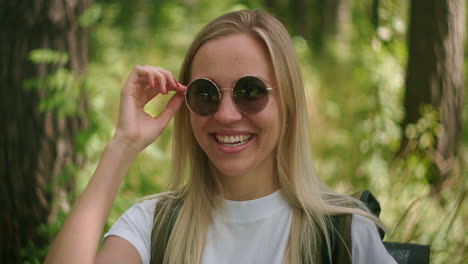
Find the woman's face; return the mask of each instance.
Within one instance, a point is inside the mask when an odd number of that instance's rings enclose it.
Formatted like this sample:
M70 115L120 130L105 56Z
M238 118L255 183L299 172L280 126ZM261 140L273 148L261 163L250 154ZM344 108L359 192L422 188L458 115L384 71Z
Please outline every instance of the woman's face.
M281 123L281 111L278 90L269 91L269 102L263 110L254 114L246 114L238 110L234 104L230 90L222 90L222 99L217 112L209 116L199 116L191 113L191 125L196 139L215 167L225 176L250 175L254 176L258 174L273 173L276 146L279 139ZM244 76L251 75L259 77L265 82L268 87L277 87L276 80L271 60L267 50L263 43L257 39L247 34L236 34L206 42L197 52L192 64L191 80L199 78L207 78L215 82L219 88L232 88L238 79ZM232 144L232 139L237 142Z

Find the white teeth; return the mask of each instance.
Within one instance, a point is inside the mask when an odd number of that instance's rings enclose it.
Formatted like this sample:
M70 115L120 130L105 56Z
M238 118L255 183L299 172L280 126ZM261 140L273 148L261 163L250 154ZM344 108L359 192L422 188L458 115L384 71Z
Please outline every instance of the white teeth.
M243 144L247 143L252 137L252 135L245 135L227 136L215 135L217 141L223 145L223 146L230 147L236 147Z

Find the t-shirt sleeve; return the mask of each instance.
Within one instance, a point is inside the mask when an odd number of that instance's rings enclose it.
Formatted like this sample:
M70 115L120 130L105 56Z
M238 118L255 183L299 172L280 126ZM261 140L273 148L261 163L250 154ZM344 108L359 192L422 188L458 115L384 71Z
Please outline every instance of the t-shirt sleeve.
M151 234L153 223L154 210L157 200L156 198L152 200L146 200L140 203L134 205L121 216L104 236L104 240L108 237L113 235L118 236L128 241L136 248L142 260L143 264L150 264L150 252Z
M397 263L388 252L382 242L380 238L376 227L374 223L370 220L362 216L358 215L353 215L351 227L352 243L352 263L357 263L361 264L370 263L395 264Z

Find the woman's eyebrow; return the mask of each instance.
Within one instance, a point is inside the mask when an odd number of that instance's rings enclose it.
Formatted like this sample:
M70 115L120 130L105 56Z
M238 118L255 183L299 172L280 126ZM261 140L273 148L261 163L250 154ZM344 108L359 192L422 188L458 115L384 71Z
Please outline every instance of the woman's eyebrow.
M274 86L273 85L272 82L263 77L264 76L258 75L250 75L256 77L260 79L264 82L270 87Z
M256 77L260 79L267 84L268 87L273 87L273 83L272 82L261 75L257 74L247 74L245 75L240 76L236 78L235 79L233 85L240 79L247 76L252 76ZM196 79L208 79L215 83L220 88L225 88L227 87L222 87L216 79L217 78L212 77L209 75L204 75L200 76L197 76L199 77L189 79L189 83Z

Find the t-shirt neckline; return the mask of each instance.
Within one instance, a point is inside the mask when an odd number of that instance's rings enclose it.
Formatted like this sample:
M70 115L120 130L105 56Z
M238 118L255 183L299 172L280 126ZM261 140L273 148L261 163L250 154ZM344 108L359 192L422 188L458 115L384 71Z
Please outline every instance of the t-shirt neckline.
M226 220L257 219L261 218L268 217L277 211L281 209L288 208L289 205L282 195L280 189L271 194L257 199L245 201L238 201L224 200L224 216Z

